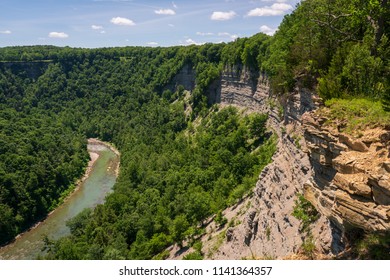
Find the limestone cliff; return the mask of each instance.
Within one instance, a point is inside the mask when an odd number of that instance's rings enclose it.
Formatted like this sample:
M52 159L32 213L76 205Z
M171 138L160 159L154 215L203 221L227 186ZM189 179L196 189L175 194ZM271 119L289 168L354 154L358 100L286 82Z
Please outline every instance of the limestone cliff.
M339 128L333 128L326 117L326 113L323 109L320 115L317 111L303 115L304 134L309 150L311 162L314 169L314 177L305 184L305 195L318 210L334 222L344 231L351 227L357 227L367 231L382 231L390 229L390 160L389 155L390 131L379 128L362 131L358 140L347 134L340 132Z
M211 93L209 99L223 106L232 105L249 112L255 111L269 114L268 125L271 131L278 136L277 149L271 164L264 168L252 193L233 206L223 212L229 223L220 227L210 219L202 239L204 258L213 259L271 258L294 258L302 252L303 244L310 238L317 258L331 258L344 250L344 232L347 225L369 230L389 230L390 200L389 174L390 170L389 153L390 132L378 130L366 133L360 140L353 139L348 135L331 131L322 125L327 121L316 113L322 101L312 92L298 87L281 102L272 96L266 75L250 71L244 67L226 67ZM307 199L314 205L321 215L310 227L310 237L308 231L302 231L301 222L292 215L298 193L304 193ZM175 247L171 249L170 258L181 259L186 253Z
M303 192L303 186L313 175L308 155L305 151L305 144L302 136L303 132L300 120L303 113L315 109L318 105L311 97L311 93L303 90L297 90L286 101L286 113L284 118L283 109L271 95L267 77L240 67L227 67L218 82L220 86L217 91L212 91L209 97L224 106L232 105L249 112L255 111L269 114L269 129L278 136L277 151L273 158L273 162L262 171L253 193L232 207L223 212L229 223L221 228L211 221L206 228L206 233L201 240L203 244L203 252L206 258L215 259L270 258L282 258L299 252L306 235L301 229L299 220L292 216L297 192ZM325 217L321 217L312 227L318 252L325 254L331 253L332 248L332 228L329 221ZM170 258L180 259L185 255L176 248L172 248Z

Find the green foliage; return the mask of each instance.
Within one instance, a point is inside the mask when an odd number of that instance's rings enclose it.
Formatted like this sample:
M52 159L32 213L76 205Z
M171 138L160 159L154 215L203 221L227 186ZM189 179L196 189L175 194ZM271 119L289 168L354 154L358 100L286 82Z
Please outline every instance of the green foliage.
M382 100L382 104L384 111L389 112L390 112L390 88L388 88L384 94Z
M69 191L69 187L83 174L85 166L88 160L88 154L86 150L86 141L82 135L65 126L53 115L49 113L35 112L29 115L12 108L8 108L0 110L0 201L4 211L0 211L4 215L1 220L4 224L1 231L0 244L12 239L15 235L26 229L38 220L42 218L62 200Z
M318 84L318 89L322 97L326 99L347 96L366 96L372 98L383 98L390 85L386 79L389 75L389 40L390 30L385 20L390 14L390 9L386 1L373 0L375 1L310 0L312 1L302 1L291 15L285 16L278 30L271 40L268 53L262 67L271 77L271 85L275 93L282 93L291 91L296 84L305 87L313 88Z
M354 248L355 253L357 254L356 258L360 259L375 260L390 260L390 232L384 232L382 233L378 232L376 233L372 233L364 234L360 239L356 241Z
M201 241L197 241L193 246L193 248L195 251L188 254L183 257L183 260L203 260L204 258L202 251L202 249L203 245Z
M220 213L228 204L233 195L234 199L241 199L243 195L253 187L260 171L270 160L275 150L274 140L264 140L266 116L254 114L244 118L240 116L236 109L228 107L216 112L210 112L201 122L191 134L184 130L171 130L172 122L182 119L184 112L172 114L176 117L171 120L170 112L179 108L174 104L170 105L155 98L139 112L138 116L130 121L128 134L122 137L130 137L130 141L121 140L121 172L113 194L107 197L106 205L97 207L91 214L81 214L69 223L71 227L74 246L82 246L86 244L91 248L97 244L102 251L93 252L93 258L103 255L136 259L150 259L157 255L174 242L182 245L184 240L193 241L200 233L198 229L204 219L214 213ZM118 235L124 236L128 253L118 254L118 249L112 250L111 239ZM62 250L62 246L56 245L49 258L57 258L62 255L55 250ZM91 253L84 253L76 258L91 258ZM190 258L201 258L198 253ZM255 144L253 138L259 141ZM62 244L62 239L56 243ZM221 216L221 223L225 222Z
M267 225L266 232L267 241L270 241L271 231L270 227L268 226Z
M202 255L197 251L193 252L192 252L188 254L183 257L183 260L202 260L204 259L203 255Z
M304 255L311 259L314 259L316 246L315 247L315 242L313 237L310 233L305 239L303 243L301 248L302 248Z
M292 215L296 218L301 221L301 232L305 232L309 230L309 226L319 218L319 214L312 204L307 200L306 200L302 194L298 194L296 199L295 204Z
M230 203L240 199L251 190L262 168L269 163L275 150L275 139L266 139L265 127L267 119L265 115L255 114L243 117L233 107L218 111L209 110L208 90L214 81L218 80L224 65L238 64L240 69L244 66L256 71L260 70L265 59L270 38L262 33L249 38L237 40L229 44L160 48L125 47L90 50L44 46L0 48L0 243L6 242L54 209L71 192L75 182L83 174L88 158L85 138L94 137L114 143L121 152L121 172L112 194L107 197L105 204L84 212L68 222L72 235L47 245L51 248L47 258L60 259L149 259L161 253L168 246L175 242L192 241L201 234L200 229L205 218L220 212ZM196 86L191 95L192 119L185 115L184 86L170 87L170 83L185 64L196 71Z
M215 222L220 226L221 226L225 225L228 221L226 217L224 216L223 215L221 210L219 211L218 211L214 219Z
M390 113L384 111L382 104L378 101L374 101L367 99L360 98L358 99L332 99L325 102L325 104L330 110L326 113L331 120L338 120L338 122L345 123L345 127L342 130L353 134L359 131L363 130L368 127L383 126L387 126L390 122Z

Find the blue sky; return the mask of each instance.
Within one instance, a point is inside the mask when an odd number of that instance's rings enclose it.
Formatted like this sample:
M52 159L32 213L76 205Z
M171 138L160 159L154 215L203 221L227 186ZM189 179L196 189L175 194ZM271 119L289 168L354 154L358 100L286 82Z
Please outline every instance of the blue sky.
M246 37L261 32L272 35L276 30L285 14L291 13L299 0L199 0L195 1L185 0L164 1L160 0L33 0L0 0L0 47L8 46L35 45L50 45L93 48L100 47L125 46L165 46L228 42L240 37Z

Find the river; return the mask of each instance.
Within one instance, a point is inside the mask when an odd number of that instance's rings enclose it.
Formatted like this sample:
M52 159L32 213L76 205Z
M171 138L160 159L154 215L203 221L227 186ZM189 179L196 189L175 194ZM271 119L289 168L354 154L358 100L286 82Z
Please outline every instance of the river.
M43 221L28 231L17 237L15 241L0 249L0 259L28 259L35 259L41 254L42 256L43 238L45 235L52 239L57 239L70 233L69 229L66 225L66 221L75 216L86 208L91 208L103 203L107 194L111 191L117 177L117 173L119 166L119 155L109 148L107 144L91 138L88 142L88 150L92 157L98 157L91 167L87 177L62 205L56 209Z

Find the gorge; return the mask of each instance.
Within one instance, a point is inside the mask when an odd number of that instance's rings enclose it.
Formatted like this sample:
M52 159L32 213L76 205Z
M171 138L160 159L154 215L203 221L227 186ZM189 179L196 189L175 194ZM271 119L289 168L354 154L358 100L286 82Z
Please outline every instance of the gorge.
M390 15L387 1L333 1L311 0L301 2L293 12L285 17L277 32L272 37L260 32L248 38L238 38L229 43L165 47L125 47L92 49L46 46L0 47L0 243L5 244L46 216L59 205L77 179L81 177L88 162L87 139L96 138L113 144L121 153L121 171L105 202L68 220L70 234L55 240L47 237L45 259L320 259L389 259L389 194L390 84L389 25L382 20Z

